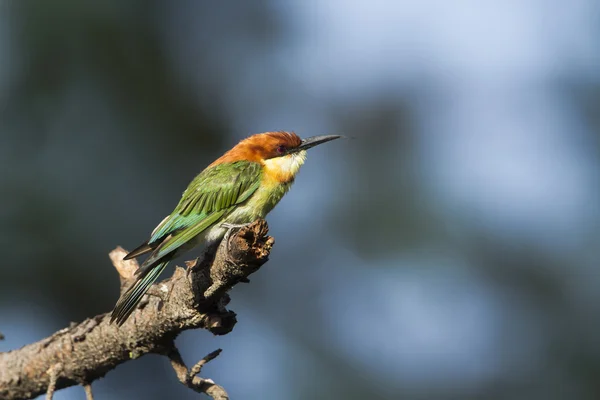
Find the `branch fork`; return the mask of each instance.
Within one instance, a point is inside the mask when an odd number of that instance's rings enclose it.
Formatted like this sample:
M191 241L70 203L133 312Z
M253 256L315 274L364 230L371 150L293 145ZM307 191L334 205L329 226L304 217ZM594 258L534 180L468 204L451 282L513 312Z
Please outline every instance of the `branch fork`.
M149 353L160 354L168 357L180 382L194 391L205 393L214 399L223 400L228 399L226 390L209 379L199 377L202 367L220 354L221 350L213 352L188 369L174 343L176 337L184 330L204 328L216 335L228 334L236 324L235 313L225 308L230 299L227 292L239 282L247 282L249 275L257 271L268 259L274 240L268 236L268 226L264 220L259 220L247 226L237 229L215 248L209 249L202 259L186 262L186 268L177 267L171 277L152 286L143 302L121 327L110 323L110 314L101 314L63 329L40 341L6 353L0 353L0 399L30 399L45 393L47 399L51 399L56 390L75 385L83 386L88 400L93 399L91 383L122 363ZM120 277L121 292L130 285L139 266L135 260L122 260L127 252L118 246L109 256Z

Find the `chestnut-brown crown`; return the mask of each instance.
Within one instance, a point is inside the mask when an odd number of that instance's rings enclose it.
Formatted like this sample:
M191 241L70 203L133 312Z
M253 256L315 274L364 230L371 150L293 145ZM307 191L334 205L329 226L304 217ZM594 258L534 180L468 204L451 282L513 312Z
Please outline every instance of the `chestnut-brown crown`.
M293 149L301 145L302 140L299 136L292 132L279 131L277 132L267 132L253 135L241 141L235 146L214 162L208 167L227 162L233 162L242 160L258 162L268 159L282 156L287 154L289 150Z

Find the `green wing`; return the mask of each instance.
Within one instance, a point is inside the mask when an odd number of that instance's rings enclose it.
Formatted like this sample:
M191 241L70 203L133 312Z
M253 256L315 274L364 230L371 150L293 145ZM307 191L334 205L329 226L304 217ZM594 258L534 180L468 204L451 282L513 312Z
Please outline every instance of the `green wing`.
M171 215L167 218L156 228L147 244L155 249L151 255L143 264L140 273L159 261L210 227L233 210L235 206L245 201L256 191L260 184L262 169L260 163L245 161L220 164L205 170L195 178L184 192L179 203Z

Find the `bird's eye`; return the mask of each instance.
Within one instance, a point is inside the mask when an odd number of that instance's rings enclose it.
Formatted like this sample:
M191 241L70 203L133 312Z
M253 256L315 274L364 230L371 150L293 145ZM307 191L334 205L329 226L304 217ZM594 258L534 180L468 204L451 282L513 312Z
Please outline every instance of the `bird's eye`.
M277 150L277 153L282 154L284 154L286 152L287 148L283 145L279 145L276 150Z

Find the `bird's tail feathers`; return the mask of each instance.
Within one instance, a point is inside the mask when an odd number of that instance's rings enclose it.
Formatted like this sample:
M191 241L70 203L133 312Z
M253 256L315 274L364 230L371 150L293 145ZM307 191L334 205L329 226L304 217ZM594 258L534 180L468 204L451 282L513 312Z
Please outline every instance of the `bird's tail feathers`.
M123 259L123 260L127 260L132 259L149 252L153 250L153 247L146 242L145 242L127 254Z
M169 261L165 261L158 264L152 268L150 268L144 276L139 278L119 299L112 312L110 321L111 323L115 321L119 326L123 324L135 309L142 298L164 269Z

